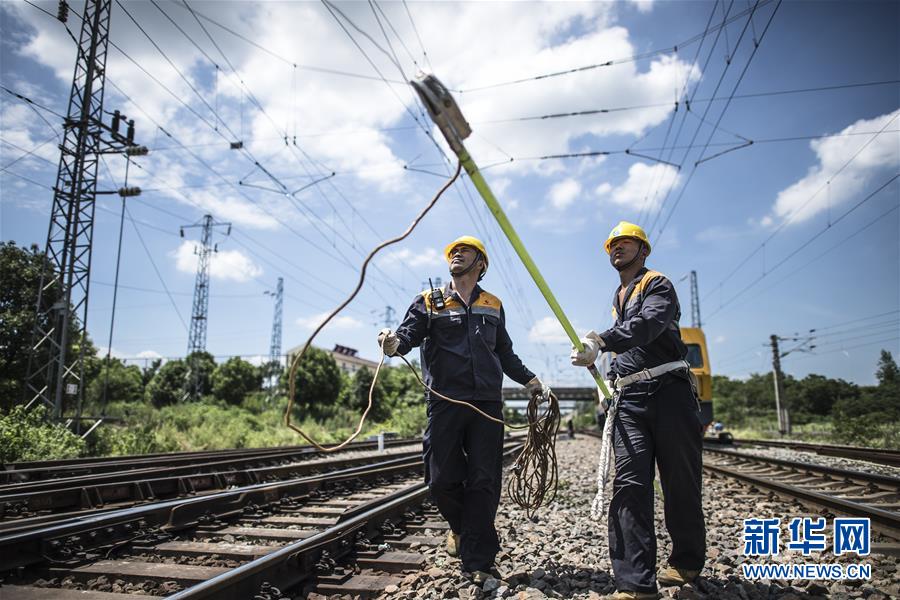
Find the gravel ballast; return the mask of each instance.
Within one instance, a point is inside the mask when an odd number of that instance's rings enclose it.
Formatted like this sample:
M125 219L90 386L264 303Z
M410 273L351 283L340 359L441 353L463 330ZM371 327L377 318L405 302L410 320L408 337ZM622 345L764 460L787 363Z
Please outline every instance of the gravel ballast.
M502 547L496 563L501 578L489 578L478 586L460 573L460 560L448 556L443 547L425 550L429 565L421 572L408 575L398 588L385 592L381 598L458 598L463 599L512 598L523 600L546 598L596 599L615 590L606 543L606 521L590 521L589 507L596 491L596 472L600 440L580 434L575 440L560 439L556 446L560 471L559 493L551 505L540 510L535 521L531 521L504 496L496 520ZM708 556L706 566L695 584L660 589L664 598L746 600L777 598L784 600L821 598L881 600L900 597L900 576L897 556L844 554L836 557L828 550L805 557L800 552L785 549L789 536L787 525L791 518L827 516L829 545L832 517L729 480L704 474L704 509L706 516ZM795 580L748 580L743 577L741 563L786 563L871 564L872 579L859 581ZM781 517L781 553L777 556L743 557L743 519ZM659 567L664 566L671 544L663 522L662 499L657 485L656 513ZM872 543L897 541L872 533Z

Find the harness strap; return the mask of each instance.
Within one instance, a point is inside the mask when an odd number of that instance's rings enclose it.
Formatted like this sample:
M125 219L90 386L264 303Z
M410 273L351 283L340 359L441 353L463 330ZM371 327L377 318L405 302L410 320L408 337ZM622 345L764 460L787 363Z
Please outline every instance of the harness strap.
M622 377L617 377L615 384L616 388L619 389L637 382L652 379L669 372L681 369L689 369L689 364L683 360L666 363Z

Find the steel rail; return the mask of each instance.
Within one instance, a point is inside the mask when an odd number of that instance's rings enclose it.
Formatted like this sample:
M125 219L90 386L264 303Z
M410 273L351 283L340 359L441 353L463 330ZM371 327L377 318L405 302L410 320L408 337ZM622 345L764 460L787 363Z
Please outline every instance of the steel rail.
M234 461L234 459L196 465L158 469L146 469L101 475L85 476L0 487L0 532L5 525L16 521L2 520L9 513L99 508L111 503L119 505L173 497L280 479L310 475L323 469L338 468L360 463L366 464L383 460L384 456L358 456L337 458L315 462L286 462L282 464L255 466L257 459ZM422 450L416 450L390 455L395 458L418 456ZM302 457L309 460L310 454Z
M858 517L863 517L871 519L872 523L881 525L878 532L900 540L900 514L858 502L848 500L780 482L767 478L750 474L736 469L704 462L703 469L748 483L757 487L771 490L778 494L794 498L819 507Z
M157 469L161 466L175 466L183 464L193 464L200 460L229 458L262 459L284 454L298 456L309 455L314 456L323 454L310 445L296 446L167 453L135 455L120 457L98 457L13 463L0 466L0 484L12 484L44 479L75 476L130 469L150 468ZM364 450L377 448L378 444L374 440L350 443L346 450ZM418 438L388 440L384 442L385 448L419 442Z
M847 480L854 481L863 485L877 485L885 487L890 490L896 490L900 495L900 478L887 475L857 471L835 467L771 457L767 457L744 453L733 450L718 448L704 448L704 451L731 457L737 459L743 459L749 462L771 464L808 472L813 472Z
M782 448L813 452L817 454L865 461L892 466L900 466L900 450L865 447L860 447L829 444L820 444L780 440L736 439L734 443L740 445L751 445Z
M428 491L426 483L418 483L385 498L377 499L346 512L337 524L314 536L288 545L274 552L199 584L170 596L171 600L198 600L206 598L250 598L257 594L264 583L268 583L282 590L291 588L315 574L312 568L322 551L328 550L331 555L339 557L348 554L353 547L347 542L360 531L377 535L378 526L387 519L404 512L414 505L421 504L427 497ZM521 449L521 444L504 450L504 459L508 459Z

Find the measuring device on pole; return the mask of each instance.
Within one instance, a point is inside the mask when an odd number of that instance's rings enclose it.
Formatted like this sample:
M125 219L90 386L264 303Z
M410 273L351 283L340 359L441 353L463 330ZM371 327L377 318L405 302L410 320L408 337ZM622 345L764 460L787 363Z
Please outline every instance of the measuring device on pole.
M537 267L463 143L472 131L453 97L444 85L433 74L421 74L410 83L426 107L430 116L441 132L490 210L539 289L554 314L574 346L580 353L584 349L583 345L570 322ZM595 381L602 398L601 407L606 412L611 395L603 379L595 365L589 365L588 369Z

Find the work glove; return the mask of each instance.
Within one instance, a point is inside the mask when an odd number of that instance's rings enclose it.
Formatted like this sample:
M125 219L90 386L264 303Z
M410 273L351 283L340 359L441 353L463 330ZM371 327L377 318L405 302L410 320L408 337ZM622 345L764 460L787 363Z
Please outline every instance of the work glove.
M399 348L400 341L396 334L386 327L379 332L377 338L378 344L386 356L394 356Z
M536 376L527 382L525 387L528 392L531 399L537 399L541 401L546 400L548 396L545 392L546 387L537 376Z
M605 344L600 336L592 330L580 339L585 349L580 352L573 346L570 356L572 366L587 367L594 364L600 352L605 346Z

